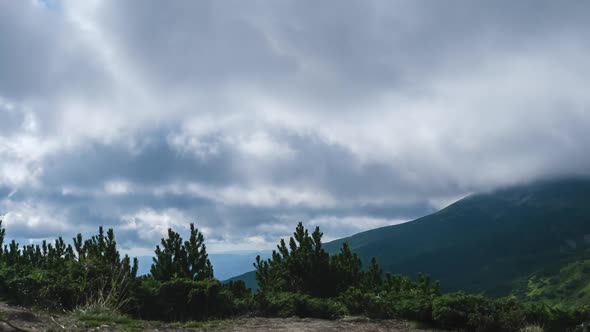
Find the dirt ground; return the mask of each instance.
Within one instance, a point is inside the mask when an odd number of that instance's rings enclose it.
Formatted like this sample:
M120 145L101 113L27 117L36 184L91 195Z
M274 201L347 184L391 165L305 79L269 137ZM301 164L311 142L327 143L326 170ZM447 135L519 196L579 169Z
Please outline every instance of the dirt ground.
M0 331L155 331L159 332L186 331L235 332L265 331L306 332L344 332L348 331L371 332L389 331L396 332L427 332L433 330L418 329L412 323L392 320L372 320L347 318L339 320L328 320L301 318L268 318L252 317L207 323L168 324L153 322L138 321L138 325L132 327L106 323L98 326L89 326L78 320L72 315L65 314L55 315L33 312L28 309L10 306L0 303Z
M419 331L411 328L409 323L398 321L389 320L381 321L359 321L337 320L304 319L296 318L288 318L284 319L278 318L249 318L245 319L240 319L233 321L228 325L210 331L229 332L238 332L261 331L267 332L274 331L279 331L294 332L298 331L311 332L321 331L330 332L356 331L365 332L374 332L387 331L402 332Z

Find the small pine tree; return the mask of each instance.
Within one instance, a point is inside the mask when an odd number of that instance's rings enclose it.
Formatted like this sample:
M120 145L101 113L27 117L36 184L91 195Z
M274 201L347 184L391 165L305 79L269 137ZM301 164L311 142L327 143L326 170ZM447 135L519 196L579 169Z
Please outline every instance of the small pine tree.
M190 234L189 241L184 242L187 253L189 277L194 280L201 280L211 278L213 278L213 269L206 251L206 246L204 243L204 237L202 233L197 230L192 222L190 225Z
M257 256L255 265L257 281L261 290L265 292L290 292L307 294L317 297L333 297L352 286L357 286L363 274L360 260L357 255L352 253L347 244L343 245L340 253L332 257L324 250L321 240L323 234L317 226L311 234L299 223L289 241L289 246L286 245L286 241L282 239L270 259L262 260Z
M184 242L181 235L171 229L168 229L168 238L161 238L161 245L156 246L155 255L151 269L151 274L157 281L167 281L176 278L185 278L193 280L203 280L213 278L213 269L207 254L203 235L191 222L189 240Z
M382 271L377 263L376 259L377 258L373 257L369 266L366 272L364 273L363 284L362 286L367 290L372 290L377 289L381 286L382 282Z
M339 292L345 291L350 287L359 283L363 274L361 267L361 261L357 254L352 253L348 244L344 243L339 253L332 257L332 265L336 276L334 282L338 284L337 288Z

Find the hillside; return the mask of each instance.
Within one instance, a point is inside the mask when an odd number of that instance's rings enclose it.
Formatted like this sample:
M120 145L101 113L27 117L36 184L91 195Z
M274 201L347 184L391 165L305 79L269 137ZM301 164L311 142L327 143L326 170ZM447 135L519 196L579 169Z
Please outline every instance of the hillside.
M590 243L590 179L573 179L548 181L469 196L436 213L402 224L371 230L326 244L327 251L336 252L345 241L367 263L374 255L384 271L413 276L420 272L427 273L440 281L445 290L463 290L471 292L484 292L491 295L505 295L517 289L521 294L547 298L570 296L575 286L561 287L572 274L562 270L565 266L573 264L573 269L586 271L575 264L586 257ZM585 297L585 286L590 279L586 273L576 273L576 296ZM252 283L252 275L240 277ZM538 288L539 280L544 280L542 292ZM559 294L552 294L553 289L562 289Z
M433 278L440 280L444 288L450 290L483 291L493 295L508 294L515 286L516 281L542 271L558 267L572 259L585 255L590 239L590 180L585 179L565 180L545 182L499 190L494 192L469 196L436 213L404 224L386 227L362 233L330 243L329 248L334 251L345 241L366 261L375 255L385 271L411 275L421 272L429 273Z

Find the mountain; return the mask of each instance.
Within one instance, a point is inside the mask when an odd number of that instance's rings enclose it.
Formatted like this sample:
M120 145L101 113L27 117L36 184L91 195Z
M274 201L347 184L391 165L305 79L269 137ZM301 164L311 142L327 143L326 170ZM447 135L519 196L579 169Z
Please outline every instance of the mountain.
M577 297L590 297L590 293L585 293L586 282L590 282L589 272L582 267L590 264L577 264L590 257L590 178L576 178L547 181L502 189L491 192L471 195L435 213L410 222L371 230L325 244L326 249L332 253L337 252L343 243L347 242L353 251L360 255L363 262L368 263L371 257L376 257L384 271L412 276L420 272L426 273L440 281L444 289L449 291L460 290L471 292L482 292L492 295L504 295L515 292L525 296L540 296L544 298L570 296L564 289L574 292L574 286L563 285L571 274L575 274ZM552 294L560 288L561 294Z
M408 275L424 272L439 280L446 290L462 290L476 292L485 292L491 295L502 295L511 292L518 281L585 256L590 242L590 179L567 179L541 182L469 196L434 214L403 224L372 230L330 243L327 247L333 252L345 241L365 262L374 256L386 271Z

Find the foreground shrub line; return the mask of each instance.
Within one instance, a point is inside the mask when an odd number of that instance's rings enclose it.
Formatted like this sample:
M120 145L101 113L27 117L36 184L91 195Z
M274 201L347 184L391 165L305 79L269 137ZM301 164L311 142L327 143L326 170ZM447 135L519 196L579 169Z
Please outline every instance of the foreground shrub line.
M220 319L242 315L254 315L276 317L294 316L333 319L349 315L362 315L372 318L394 318L428 323L439 327L472 331L589 331L584 322L590 320L589 307L570 307L526 304L513 297L494 299L479 295L460 293L441 293L439 283L422 274L413 279L398 275L384 274L374 258L365 269L359 257L345 244L336 255L329 255L322 247L322 234L318 227L311 233L299 223L289 241L281 240L269 260L257 258L254 264L259 291L254 294L240 281L224 284L215 279L202 234L192 223L189 228L189 237L186 241L171 228L156 248L150 274L137 277L137 260L120 255L113 230L100 227L97 235L85 240L80 233L68 244L60 237L50 244L45 241L38 244L21 246L14 241L4 245L5 231L0 220L0 296L11 303L48 310L73 310L80 318L91 322L111 319L122 324L134 325L134 319L170 321L184 321Z

